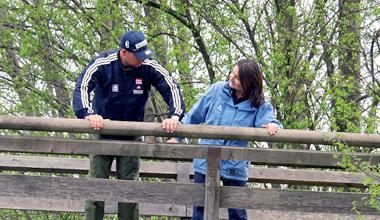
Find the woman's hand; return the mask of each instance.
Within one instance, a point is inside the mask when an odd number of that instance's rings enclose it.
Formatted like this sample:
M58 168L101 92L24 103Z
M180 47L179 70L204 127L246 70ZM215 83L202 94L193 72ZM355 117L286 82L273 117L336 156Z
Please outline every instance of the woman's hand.
M280 126L274 123L270 123L266 125L261 126L264 128L267 128L268 129L268 133L271 135L277 134L275 133L278 131L279 127Z

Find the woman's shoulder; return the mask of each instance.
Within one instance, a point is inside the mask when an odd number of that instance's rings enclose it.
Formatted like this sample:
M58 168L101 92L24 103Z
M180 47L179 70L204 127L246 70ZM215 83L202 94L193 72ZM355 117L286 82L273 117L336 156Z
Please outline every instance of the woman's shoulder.
M226 86L228 86L228 82L226 81L220 81L213 83L210 87L210 88L214 87L215 88L222 88Z
M264 110L262 111L269 110L273 110L273 106L272 105L268 100L264 99L264 101L260 104L259 109L260 110Z

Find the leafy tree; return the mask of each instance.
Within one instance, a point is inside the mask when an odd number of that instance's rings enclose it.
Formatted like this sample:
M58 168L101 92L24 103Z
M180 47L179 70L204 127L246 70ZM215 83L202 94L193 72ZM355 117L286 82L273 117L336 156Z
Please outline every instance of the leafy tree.
M144 32L158 59L171 73L181 85L188 111L212 82L226 79L234 64L240 59L249 58L257 60L263 67L266 99L274 106L277 118L289 129L332 131L342 131L373 134L379 133L380 69L380 8L378 2L361 0L339 1L319 0L307 1L281 0L248 1L226 0L138 0L134 1L78 0L0 0L0 114L59 117L74 117L71 105L71 96L76 79L90 59L105 50L119 48L119 37L127 30L135 29ZM159 94L153 91L147 108L146 121L161 121L168 111ZM350 147L314 145L280 144L275 147L315 150L347 151ZM64 134L17 131L2 131L2 133L24 135L66 135ZM350 170L371 170L376 174L378 169L375 165L369 165L362 169L360 163L350 163ZM361 151L375 153L375 149L353 148L354 152ZM372 192L377 193L378 187L373 186Z

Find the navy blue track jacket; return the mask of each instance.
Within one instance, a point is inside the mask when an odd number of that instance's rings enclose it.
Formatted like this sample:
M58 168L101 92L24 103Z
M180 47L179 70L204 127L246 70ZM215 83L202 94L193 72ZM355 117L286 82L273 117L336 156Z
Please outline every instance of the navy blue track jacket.
M185 106L180 88L171 75L159 62L153 59L146 59L141 66L137 68L133 67L129 69L125 69L121 62L119 55L119 50L109 50L92 59L83 71L77 81L73 95L73 109L77 117L83 119L87 116L93 114L99 114L105 119L124 121L143 121L145 110L145 105L149 96L149 93L152 85L159 91L163 98L170 108L169 118L175 115L179 116L179 121L183 117L185 110ZM133 137L113 136L107 136L114 139L133 139ZM91 104L90 93L94 90L94 96Z

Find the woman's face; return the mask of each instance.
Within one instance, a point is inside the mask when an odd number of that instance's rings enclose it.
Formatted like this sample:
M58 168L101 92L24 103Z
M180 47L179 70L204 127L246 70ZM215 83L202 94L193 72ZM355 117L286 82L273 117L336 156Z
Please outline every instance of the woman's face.
M236 90L237 91L244 92L244 90L240 81L239 72L239 68L237 64L233 69L233 70L230 76L230 81L229 85L231 88Z

